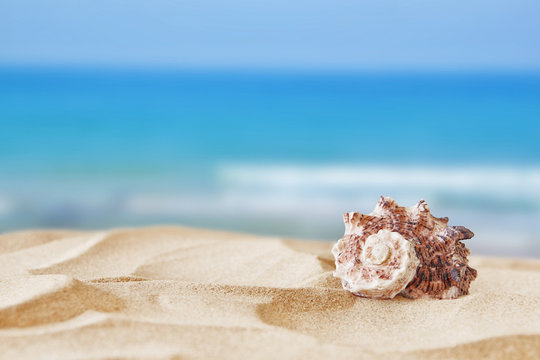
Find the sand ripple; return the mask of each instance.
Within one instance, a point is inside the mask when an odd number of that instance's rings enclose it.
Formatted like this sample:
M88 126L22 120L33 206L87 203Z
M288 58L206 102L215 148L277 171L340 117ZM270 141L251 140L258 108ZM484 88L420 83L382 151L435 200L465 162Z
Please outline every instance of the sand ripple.
M83 358L87 359L128 358L168 359L173 358L299 358L436 359L485 357L498 358L540 358L540 262L489 258L473 258L479 272L478 280L473 283L470 296L448 301L395 299L386 301L357 298L342 290L338 281L332 276L333 264L329 243L303 242L281 239L265 239L247 235L172 227L90 232L29 232L0 235L0 358Z

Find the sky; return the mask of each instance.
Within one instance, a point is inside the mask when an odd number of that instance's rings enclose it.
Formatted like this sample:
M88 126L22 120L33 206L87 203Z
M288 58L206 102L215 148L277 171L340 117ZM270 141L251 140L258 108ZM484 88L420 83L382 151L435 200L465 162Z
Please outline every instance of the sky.
M246 0L237 1L207 0L186 1L144 0L0 0L0 64L17 65L80 65L225 68L232 67L364 69L369 68L398 69L540 69L540 2L536 0L457 0L449 1L415 0L402 1L394 0L274 0L268 1Z

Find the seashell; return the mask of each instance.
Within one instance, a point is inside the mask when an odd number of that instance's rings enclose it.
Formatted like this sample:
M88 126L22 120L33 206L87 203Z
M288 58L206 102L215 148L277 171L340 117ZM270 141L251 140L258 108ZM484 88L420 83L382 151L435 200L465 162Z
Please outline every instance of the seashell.
M344 214L345 234L333 247L332 252L335 258L336 268L334 275L342 280L343 288L358 296L378 298L392 298L398 294L411 298L451 299L468 294L470 283L477 277L477 271L468 266L468 256L470 252L460 240L471 239L475 235L463 226L447 226L448 218L437 218L431 215L428 205L423 199L414 207L399 207L392 198L382 196L373 212L368 215L352 212Z

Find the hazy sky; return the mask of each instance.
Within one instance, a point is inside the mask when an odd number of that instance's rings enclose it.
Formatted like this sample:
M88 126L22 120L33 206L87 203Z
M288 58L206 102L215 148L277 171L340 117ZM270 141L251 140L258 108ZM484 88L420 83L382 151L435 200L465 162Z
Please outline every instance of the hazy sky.
M215 0L175 1L151 0L0 0L0 63L130 65L137 66L246 67L339 68L505 68L513 69L540 68L540 0L459 0L445 1L423 0L323 0L251 0L233 1Z

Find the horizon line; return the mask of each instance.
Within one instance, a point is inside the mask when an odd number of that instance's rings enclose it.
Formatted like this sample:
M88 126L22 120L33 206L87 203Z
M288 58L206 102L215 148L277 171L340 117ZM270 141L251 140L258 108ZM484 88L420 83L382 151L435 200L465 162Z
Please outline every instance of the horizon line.
M362 66L356 67L292 66L266 66L238 65L210 66L150 64L90 63L77 63L49 62L45 63L31 62L17 63L0 61L0 69L7 70L51 70L56 71L60 70L73 71L81 70L98 71L133 72L137 71L162 72L222 73L226 72L237 73L296 73L300 74L321 73L337 74L342 73L353 73L364 74L368 73L379 74L435 74L535 74L540 74L540 67L424 67L392 67Z

